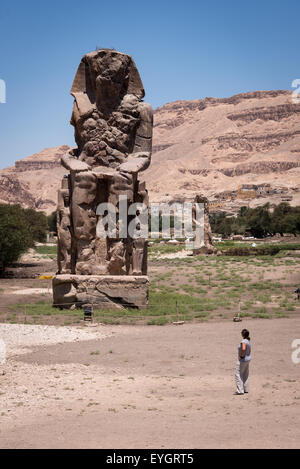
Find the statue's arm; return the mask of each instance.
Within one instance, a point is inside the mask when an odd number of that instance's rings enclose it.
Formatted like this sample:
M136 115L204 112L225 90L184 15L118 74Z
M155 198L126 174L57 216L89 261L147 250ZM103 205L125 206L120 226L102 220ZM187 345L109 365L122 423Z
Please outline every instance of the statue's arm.
M128 156L127 161L121 164L118 169L122 172L136 173L142 171L146 170L149 166L151 161L152 145L153 112L151 107L149 103L139 102L140 123L136 131L136 135L134 148L132 153Z
M149 152L136 152L138 153L133 153L128 156L127 160L118 167L118 170L121 172L135 173L146 170L149 166L151 161L151 153Z

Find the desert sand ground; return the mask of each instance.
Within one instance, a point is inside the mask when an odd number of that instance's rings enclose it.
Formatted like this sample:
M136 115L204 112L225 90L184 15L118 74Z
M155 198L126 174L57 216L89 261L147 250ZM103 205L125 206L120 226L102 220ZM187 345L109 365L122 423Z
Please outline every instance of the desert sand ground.
M43 302L51 302L51 288L48 280L39 280L38 276L55 272L55 259L26 258L12 270L12 277L0 279L0 337L7 345L7 363L0 367L0 448L299 448L300 434L300 365L292 362L292 342L300 337L300 307L293 293L300 279L298 258L255 259L199 258L187 259L167 254L149 260L149 271L153 298L166 301L171 295L186 301L187 295L210 309L190 307L189 312L181 317L187 322L181 326L172 324L173 310L159 310L159 319L167 317L170 323L163 326L149 325L148 317L139 319L125 316L97 317L98 322L108 318L110 323L84 327L81 313L71 316L43 308ZM241 330L244 326L249 329L252 337L253 357L250 369L250 394L235 396L234 370ZM243 321L236 323L232 321L241 295L243 300ZM24 305L39 302L35 311L24 310Z
M2 368L7 373L0 377L0 448L298 448L300 439L300 366L291 361L292 341L300 336L300 317L273 319L248 319L238 324L231 321L193 324L157 326L122 326L100 325L94 328L74 327L57 327L49 331L46 326L0 324L0 333L7 343L7 362ZM253 356L250 372L251 386L249 395L236 396L233 376L240 333L243 327L249 328L252 338Z

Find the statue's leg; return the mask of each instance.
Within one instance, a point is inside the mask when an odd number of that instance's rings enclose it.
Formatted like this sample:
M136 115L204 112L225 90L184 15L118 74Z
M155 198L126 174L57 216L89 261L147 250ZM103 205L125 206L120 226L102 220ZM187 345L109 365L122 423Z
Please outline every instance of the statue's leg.
M62 185L58 192L57 222L58 250L58 273L63 274L71 273L71 226L70 207L69 203L70 199L69 184L69 178L64 178L62 181Z
M72 178L72 187L73 189L71 205L72 209L72 217L75 247L74 248L76 259L75 258L76 265L75 270L76 274L85 275L92 275L95 264L95 250L96 228L96 211L95 202L97 191L97 177L91 172L88 171L75 173Z
M144 238L140 238L133 240L132 249L132 275L147 275L147 240ZM143 203L149 209L149 204L148 193L145 186L145 182L136 181L136 187L134 195L136 202Z
M147 269L145 272L145 267L147 264L146 260L145 262L146 256L146 240L142 238L140 238L133 241L132 263L132 275L146 275L147 273Z
M122 195L127 197L127 202L126 213L129 205L133 202L134 186L134 176L128 173L124 174L118 174L110 184L109 189L108 202L115 206L117 215L116 238L108 238L108 270L111 275L124 275L129 274L130 263L127 261L131 251L131 243L128 236L125 238L121 238L118 236L122 235L122 226L124 226L124 222L121 218L119 203L119 197Z

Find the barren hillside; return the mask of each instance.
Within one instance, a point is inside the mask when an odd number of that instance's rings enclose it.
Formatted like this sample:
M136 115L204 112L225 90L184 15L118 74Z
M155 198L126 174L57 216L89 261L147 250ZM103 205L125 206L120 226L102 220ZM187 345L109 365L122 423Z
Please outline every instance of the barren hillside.
M40 152L18 161L13 166L0 171L0 203L4 202L21 204L25 208L35 208L38 210L44 211L48 214L52 213L56 208L57 198L57 189L59 188L60 182L66 170L61 167L60 160L62 155L70 148L66 144L59 147L46 149Z
M152 165L146 173L146 177L152 200L173 200L182 197L187 198L194 197L195 192L203 192L213 201L212 206L223 208L230 207L235 208L246 201L252 205L269 201L277 203L284 199L289 199L292 204L300 204L299 182L300 170L300 105L292 103L290 91L259 91L246 93L223 99L209 98L193 101L179 101L167 104L155 110L154 129L154 151Z
M149 192L151 201L192 199L197 192L205 193L211 201L211 208L236 211L239 206L247 204L251 206L267 202L278 203L283 200L289 200L291 204L300 204L299 180L300 172L300 104L293 104L290 91L277 90L273 91L258 91L236 95L230 98L206 98L202 100L170 102L154 111L154 135L152 164L144 174ZM11 203L15 202L51 213L56 207L56 193L61 177L66 171L59 166L60 156L69 148L65 145L45 150L17 162L14 167L0 171L0 200Z

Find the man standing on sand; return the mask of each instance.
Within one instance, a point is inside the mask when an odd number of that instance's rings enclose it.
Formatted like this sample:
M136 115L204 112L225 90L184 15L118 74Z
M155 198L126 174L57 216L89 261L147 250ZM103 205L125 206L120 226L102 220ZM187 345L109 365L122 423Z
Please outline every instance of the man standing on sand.
M236 365L235 376L236 383L237 387L236 395L242 395L249 392L249 366L251 358L251 348L249 332L246 328L241 331L242 336L242 340L238 347L238 360Z

